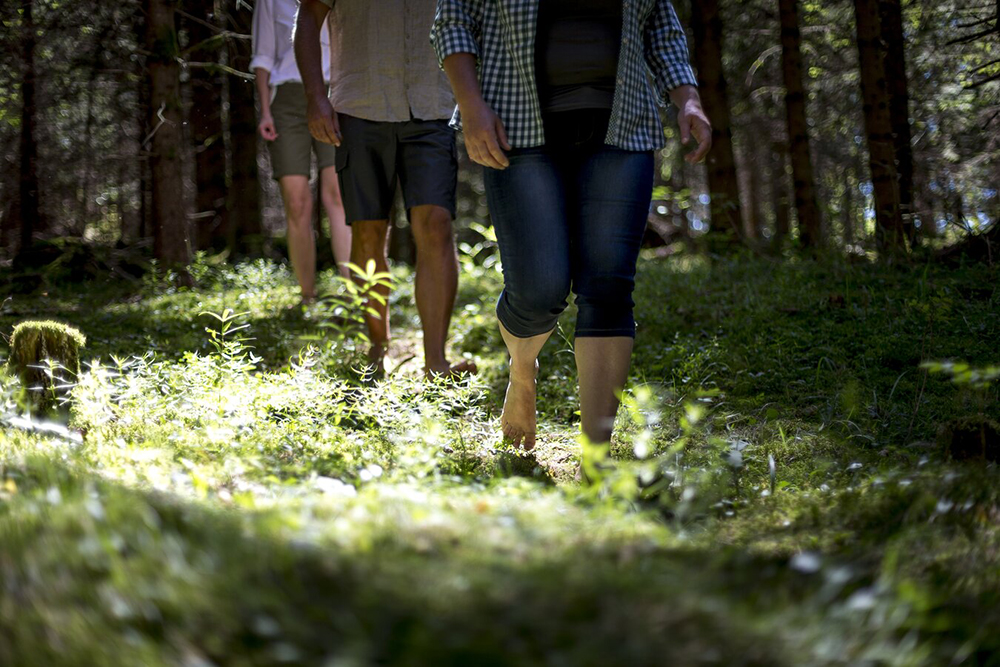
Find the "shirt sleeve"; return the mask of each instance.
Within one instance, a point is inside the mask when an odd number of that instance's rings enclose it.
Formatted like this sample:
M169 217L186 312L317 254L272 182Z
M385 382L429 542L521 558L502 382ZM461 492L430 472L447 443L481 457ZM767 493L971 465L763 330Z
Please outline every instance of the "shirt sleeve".
M252 45L253 55L250 64L250 71L260 68L269 71L273 70L277 55L276 47L275 26L272 8L272 0L256 0L254 10L252 28Z
M652 75L653 84L659 99L664 102L668 100L670 91L682 85L690 85L697 86L697 79L689 63L689 54L686 37L673 6L670 0L657 0L652 14L647 20L645 28L645 61Z
M438 0L435 16L430 35L431 43L437 55L439 66L450 55L457 53L471 53L479 59L481 52L479 41L481 34L485 0Z

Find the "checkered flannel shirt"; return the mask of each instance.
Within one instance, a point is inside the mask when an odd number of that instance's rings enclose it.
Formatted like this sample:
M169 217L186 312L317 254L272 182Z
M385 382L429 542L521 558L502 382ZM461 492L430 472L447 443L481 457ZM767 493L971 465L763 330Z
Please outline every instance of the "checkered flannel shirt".
M518 148L544 145L544 132L535 76L535 57L534 46L539 0L439 0L430 38L440 62L453 53L471 53L477 57L482 96L503 121L511 146ZM686 38L670 0L623 0L623 28L616 87L606 143L626 150L645 151L662 147L665 143L657 104L667 104L669 91L681 85L698 85L690 64ZM451 126L461 130L460 116L456 107Z

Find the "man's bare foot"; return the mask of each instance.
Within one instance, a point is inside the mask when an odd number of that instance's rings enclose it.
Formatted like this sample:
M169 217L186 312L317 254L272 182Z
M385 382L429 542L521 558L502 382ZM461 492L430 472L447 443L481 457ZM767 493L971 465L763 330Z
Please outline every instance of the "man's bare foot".
M471 360L463 359L458 362L453 364L446 361L442 363L427 366L424 370L425 376L429 379L460 379L478 373L478 366Z
M501 425L504 436L515 446L530 450L535 447L537 421L536 410L536 379L538 366L537 362L529 369L519 369L512 365L501 418Z

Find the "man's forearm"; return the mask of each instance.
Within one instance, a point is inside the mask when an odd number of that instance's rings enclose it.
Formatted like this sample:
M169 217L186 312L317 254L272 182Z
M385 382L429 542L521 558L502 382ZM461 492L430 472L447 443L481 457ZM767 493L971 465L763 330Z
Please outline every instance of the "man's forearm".
M322 64L320 31L329 11L328 7L318 0L302 0L297 15L294 37L294 49L297 63L307 97L311 99L328 96Z
M457 102L460 108L472 103L482 101L481 91L476 70L476 58L474 54L468 53L453 53L445 58L442 64L453 90Z
M270 107L270 89L269 84L270 74L269 70L261 68L255 68L255 83L260 103L261 117L271 116Z

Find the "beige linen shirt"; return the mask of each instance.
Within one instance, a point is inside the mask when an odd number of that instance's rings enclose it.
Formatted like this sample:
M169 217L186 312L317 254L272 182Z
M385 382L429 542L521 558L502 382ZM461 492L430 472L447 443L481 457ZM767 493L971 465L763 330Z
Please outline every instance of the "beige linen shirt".
M456 105L446 77L440 68L429 38L437 4L436 0L321 0L333 10L328 18L331 47L331 100L336 111L371 121L403 122L411 119L438 120L450 118Z

